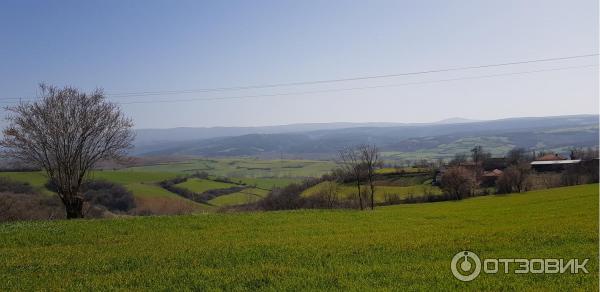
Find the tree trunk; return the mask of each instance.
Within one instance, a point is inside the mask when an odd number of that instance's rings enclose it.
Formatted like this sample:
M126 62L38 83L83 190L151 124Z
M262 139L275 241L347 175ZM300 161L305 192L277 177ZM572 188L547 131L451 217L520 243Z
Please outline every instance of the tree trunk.
M67 219L72 219L83 218L83 200L82 198L78 196L74 196L72 199L65 202L65 206Z
M370 182L371 196L371 210L374 210L374 187L373 182Z
M363 209L362 195L360 185L359 178L357 178L357 187L359 199L359 202L360 210L364 210Z

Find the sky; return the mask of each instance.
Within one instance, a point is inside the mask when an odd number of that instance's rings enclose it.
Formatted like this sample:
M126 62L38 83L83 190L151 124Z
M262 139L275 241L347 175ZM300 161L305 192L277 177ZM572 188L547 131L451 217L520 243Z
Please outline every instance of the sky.
M136 128L149 128L274 125L300 123L345 122L429 122L455 117L486 120L511 117L583 114L599 114L599 56L507 66L328 83L206 92L199 90L375 76L460 67L593 54L599 51L598 0L488 1L340 1L148 1L49 1L5 0L0 3L0 102L5 106L36 97L39 82L60 86L70 85L86 91L102 87L110 100L121 104L123 111L134 120ZM159 92L150 95L140 92Z

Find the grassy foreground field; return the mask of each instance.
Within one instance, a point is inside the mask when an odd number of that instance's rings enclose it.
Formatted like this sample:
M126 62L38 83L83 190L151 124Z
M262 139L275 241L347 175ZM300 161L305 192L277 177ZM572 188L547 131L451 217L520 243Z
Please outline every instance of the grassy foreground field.
M504 196L488 196L453 202L392 206L364 212L346 210L328 211L324 210L227 214L212 214L172 217L143 217L123 219L9 223L0 225L0 290L38 290L44 288L49 290L127 289L237 289L242 290L351 289L440 290L459 289L482 290L597 290L598 283L598 185L585 185ZM587 267L589 274L482 274L472 282L459 282L450 273L450 260L458 251L471 250L483 258L590 258Z

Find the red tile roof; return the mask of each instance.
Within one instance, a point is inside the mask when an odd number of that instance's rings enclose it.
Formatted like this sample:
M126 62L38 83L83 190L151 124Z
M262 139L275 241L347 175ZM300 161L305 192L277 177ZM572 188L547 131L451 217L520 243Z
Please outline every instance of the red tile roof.
M502 175L503 171L502 171L498 169L494 169L493 171L488 171L484 172L483 176L490 177L497 177L501 175Z
M565 160L567 159L563 157L558 154L547 154L537 158L536 161L548 161L561 160Z

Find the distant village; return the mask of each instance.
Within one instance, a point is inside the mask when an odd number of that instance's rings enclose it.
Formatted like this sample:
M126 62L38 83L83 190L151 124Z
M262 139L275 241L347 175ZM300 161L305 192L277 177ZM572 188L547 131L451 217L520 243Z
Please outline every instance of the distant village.
M447 164L440 166L436 169L432 184L443 187L448 184L447 180L450 175L457 176L457 171L471 177L472 183L477 187L485 189L495 187L497 193L518 192L535 189L541 189L562 186L598 182L598 173L599 161L597 148L582 149L573 147L568 157L552 152L528 153L523 149L516 148L508 152L505 157L492 157L479 146L472 149L471 159L467 159L464 155L459 155Z

